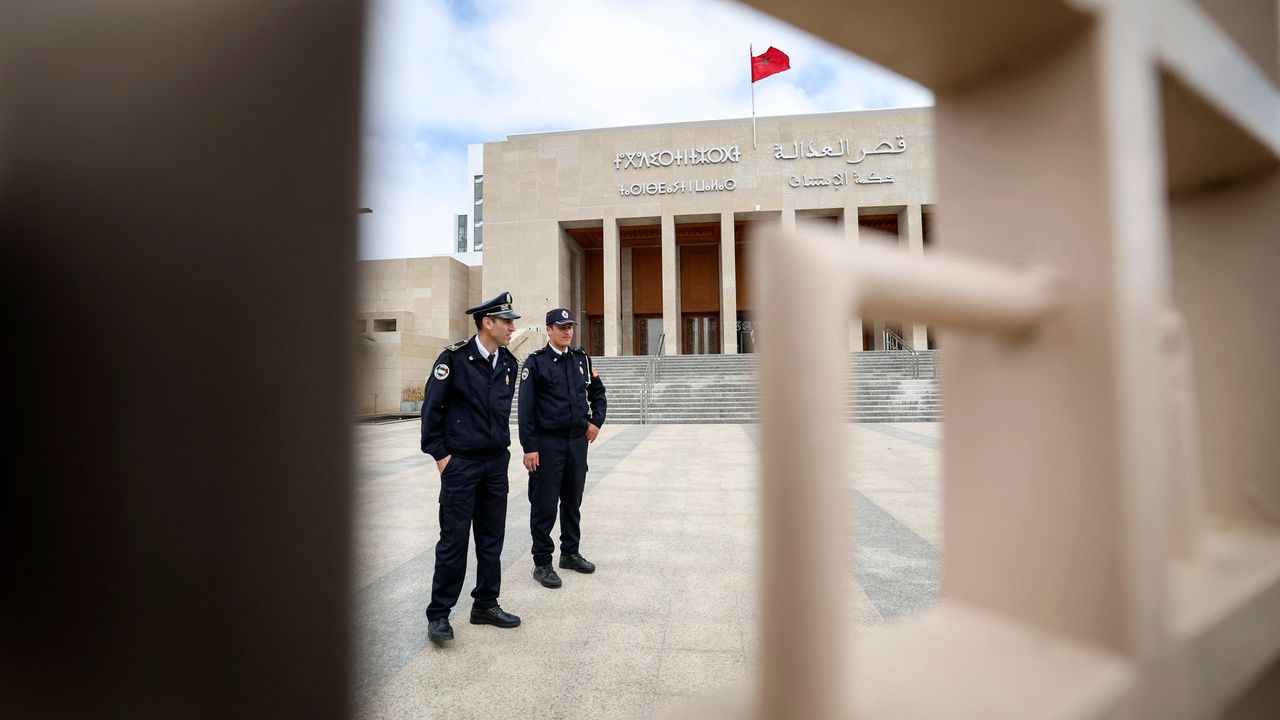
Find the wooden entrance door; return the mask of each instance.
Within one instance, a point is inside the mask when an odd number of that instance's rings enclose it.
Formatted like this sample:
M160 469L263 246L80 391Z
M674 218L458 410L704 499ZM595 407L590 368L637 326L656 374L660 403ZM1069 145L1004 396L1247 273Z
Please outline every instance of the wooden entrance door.
M719 354L721 351L719 339L719 314L686 314L683 319L682 336L682 354Z

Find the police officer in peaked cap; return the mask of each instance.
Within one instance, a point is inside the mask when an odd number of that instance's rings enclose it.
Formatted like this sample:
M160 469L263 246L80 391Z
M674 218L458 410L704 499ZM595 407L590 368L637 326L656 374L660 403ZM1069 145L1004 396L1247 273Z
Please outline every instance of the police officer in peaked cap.
M524 453L524 466L529 472L529 491L534 578L546 588L559 588L563 582L550 564L554 545L550 535L559 508L561 534L559 567L583 573L593 573L596 567L580 554L580 510L587 469L587 445L594 440L605 420L606 404L605 388L584 349L571 347L576 321L569 309L556 308L546 315L549 344L531 353L522 368L518 416L519 438Z
M462 588L467 564L468 536L474 523L477 568L470 622L512 629L520 624L520 618L503 610L498 604L501 576L501 561L509 485L507 473L510 440L509 421L518 364L508 347L519 315L513 311L511 293L502 293L493 299L465 311L474 318L477 333L469 339L447 346L438 358L426 383L421 419L421 450L435 458L440 473L439 518L440 529L430 603L426 610L429 640L437 643L454 638L449 616Z

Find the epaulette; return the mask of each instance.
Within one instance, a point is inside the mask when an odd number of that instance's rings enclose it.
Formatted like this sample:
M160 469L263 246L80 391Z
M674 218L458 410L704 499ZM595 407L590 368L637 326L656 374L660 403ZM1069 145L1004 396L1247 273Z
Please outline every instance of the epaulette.
M469 339L465 340L462 340L449 345L444 348L447 351L453 352L458 350L465 346L469 341Z
M571 347L570 350L573 354L582 355L587 355L587 352L583 349L579 347Z
M547 349L548 345L544 345L533 351L529 353L529 357L530 357L544 353Z

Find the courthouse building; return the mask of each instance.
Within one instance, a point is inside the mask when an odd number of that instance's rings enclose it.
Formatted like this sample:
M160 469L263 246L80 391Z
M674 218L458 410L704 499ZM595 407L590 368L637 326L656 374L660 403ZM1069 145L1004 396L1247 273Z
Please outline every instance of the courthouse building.
M537 318L546 307L569 306L582 318L582 344L594 355L652 354L665 334L665 354L730 353L752 351L754 302L749 285L754 228L761 222L828 223L843 231L851 243L878 231L901 243L905 251L922 252L930 242L930 211L935 206L931 114L927 108L760 118L754 132L750 119L514 135L483 146L484 259L482 296L509 289L527 315ZM852 332L850 349L877 349L884 335L870 319ZM926 327L893 328L910 346L923 349L931 343Z
M479 269L447 256L361 262L358 330L365 334L360 411L396 409L400 392L421 383L440 347L473 331L462 310L480 299L510 290L523 317L520 327L539 327L546 309L570 307L581 320L579 342L596 356L654 354L662 343L666 355L752 352L759 332L749 280L756 228L768 222L825 224L853 243L880 240L898 243L904 252L922 253L931 242L931 212L935 206L931 110L909 109L759 118L754 129L749 119L523 134L473 148L470 155L475 207L454 218L457 249L484 249ZM850 325L850 350L882 350L887 342L922 349L933 346L932 332L922 325L903 327L866 318Z

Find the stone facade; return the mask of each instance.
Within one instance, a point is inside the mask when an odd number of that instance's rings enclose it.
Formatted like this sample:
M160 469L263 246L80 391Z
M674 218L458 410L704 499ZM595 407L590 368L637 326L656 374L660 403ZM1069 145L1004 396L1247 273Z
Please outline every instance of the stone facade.
M361 414L399 411L405 389L421 388L434 360L445 345L470 336L474 329L464 311L480 301L481 267L467 265L449 256L360 262L355 328L358 338L357 412Z
M923 252L922 216L935 203L931 111L924 109L819 114L759 119L754 150L750 119L517 135L484 146L486 241L484 295L510 290L524 313L534 315L545 307L566 306L582 312L579 247L570 234L575 228L603 227L605 355L628 354L630 346L628 249L618 247L619 228L640 225L662 226L664 316L666 328L679 324L679 275L673 231L682 223L733 222L776 219L789 224L812 214L838 218L852 242L857 242L856 223L844 223L842 218L860 215L897 215L901 245L912 251ZM725 234L720 283L724 352L734 352L733 235ZM926 345L924 328L909 328L903 333L915 347ZM674 333L669 333L667 353L679 352Z

